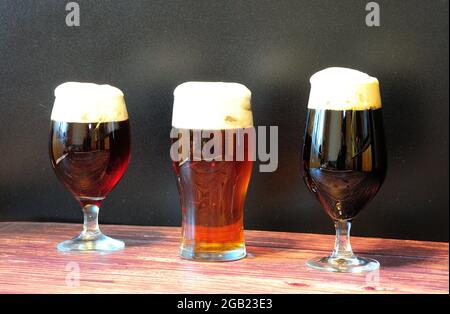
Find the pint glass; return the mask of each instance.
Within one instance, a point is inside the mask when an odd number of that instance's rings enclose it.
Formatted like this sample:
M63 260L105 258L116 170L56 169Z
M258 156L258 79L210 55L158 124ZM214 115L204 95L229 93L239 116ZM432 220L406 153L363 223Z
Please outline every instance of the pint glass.
M252 113L250 103L251 93L245 86L235 83L203 82L189 82L176 87L174 94L172 145L171 154L177 181L182 213L182 231L180 249L180 256L187 259L211 261L226 261L235 260L245 257L246 253L244 238L244 204L251 174L254 149L254 133Z

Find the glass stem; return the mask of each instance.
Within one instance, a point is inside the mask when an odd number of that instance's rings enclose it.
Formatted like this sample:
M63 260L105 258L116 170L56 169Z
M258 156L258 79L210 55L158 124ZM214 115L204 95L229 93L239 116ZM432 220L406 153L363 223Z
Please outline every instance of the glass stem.
M336 220L335 223L336 235L335 246L330 258L340 258L347 259L354 258L354 256L350 242L350 238L351 220L344 221L346 220Z
M96 205L85 205L83 208L84 222L83 227L83 231L80 236L87 239L91 239L96 237L101 234L98 223L98 219L99 207Z

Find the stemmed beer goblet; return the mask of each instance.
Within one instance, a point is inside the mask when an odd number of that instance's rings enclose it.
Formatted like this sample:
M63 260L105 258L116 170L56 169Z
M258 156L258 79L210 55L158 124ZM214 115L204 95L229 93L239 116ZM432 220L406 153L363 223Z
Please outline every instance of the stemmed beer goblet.
M335 247L330 256L313 259L307 262L307 266L316 269L339 272L360 272L371 271L379 268L379 262L372 259L355 256L350 245L350 228L353 220L360 211L376 194L384 181L387 165L379 86L377 79L359 71L345 68L329 68L318 72L311 77L311 87L303 149L303 161L304 179L309 189L318 200L329 216L334 220L336 232Z
M55 88L55 101L51 115L50 151L51 163L58 178L81 204L84 216L83 230L79 236L73 239L62 242L56 247L61 251L114 251L124 248L124 242L105 236L100 230L98 224L98 213L102 202L119 181L126 170L130 157L130 127L123 93L117 88L107 85L100 85L88 83L67 82Z

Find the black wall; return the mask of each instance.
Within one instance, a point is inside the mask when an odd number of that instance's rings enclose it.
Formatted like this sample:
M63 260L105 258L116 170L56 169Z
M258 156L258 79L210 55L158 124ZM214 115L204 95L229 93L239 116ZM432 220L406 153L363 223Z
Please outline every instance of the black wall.
M67 0L0 0L0 220L26 220L82 222L78 204L57 180L50 165L48 154L48 134L54 87L65 81L89 81L116 85L125 92L133 133L132 161L124 178L105 202L100 216L102 223L161 225L180 225L180 212L176 187L169 156L169 132L171 128L172 91L179 83L190 80L224 80L244 83L252 90L254 117L256 125L279 125L279 170L274 173L253 173L246 205L246 228L256 229L332 233L332 223L307 190L301 178L300 153L311 74L328 66L348 66L365 71L379 78L381 84L384 116L389 153L389 171L382 190L356 220L353 235L440 240L448 240L448 187L449 47L448 0L418 1L378 1L381 7L381 27L371 29L365 25L366 1L198 0L101 0L78 0L81 10L81 26L69 28L65 24Z

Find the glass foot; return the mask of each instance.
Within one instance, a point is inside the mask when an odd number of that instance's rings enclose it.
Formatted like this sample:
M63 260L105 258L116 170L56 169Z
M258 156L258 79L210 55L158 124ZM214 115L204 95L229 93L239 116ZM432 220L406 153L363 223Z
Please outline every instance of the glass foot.
M327 271L334 272L359 273L372 271L377 270L380 266L379 262L373 259L360 257L343 258L331 257L325 257L323 258L318 258L312 259L306 262L307 266L314 269Z
M57 249L64 252L75 251L99 251L110 252L120 250L124 248L125 246L124 242L122 241L111 238L101 233L96 234L88 236L82 234L76 238L62 242L57 245Z

